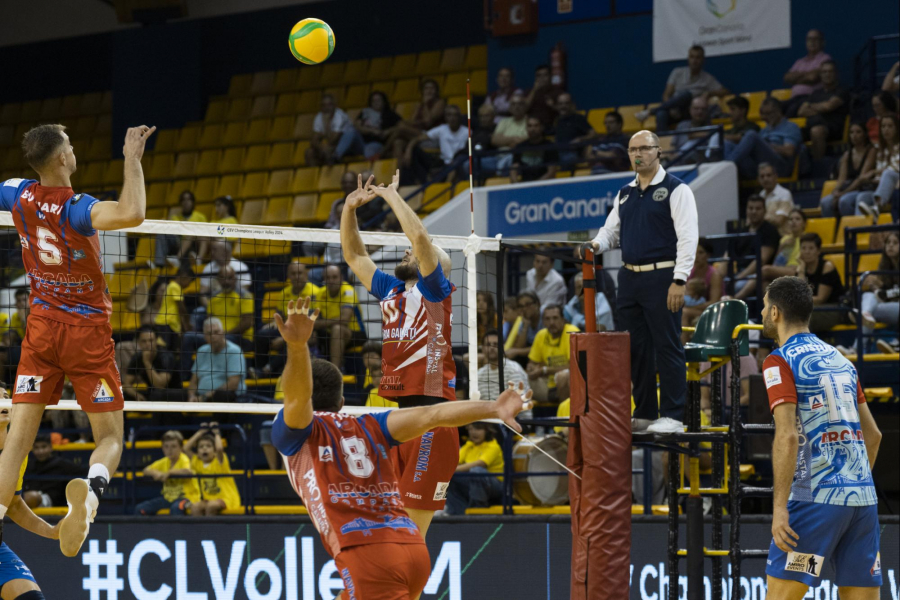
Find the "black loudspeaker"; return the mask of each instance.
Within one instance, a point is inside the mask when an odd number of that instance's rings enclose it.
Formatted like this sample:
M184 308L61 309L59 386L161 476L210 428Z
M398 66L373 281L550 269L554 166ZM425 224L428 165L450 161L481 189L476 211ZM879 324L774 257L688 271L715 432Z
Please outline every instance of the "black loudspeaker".
M146 24L161 23L171 19L188 17L187 0L113 0L119 23L139 23Z

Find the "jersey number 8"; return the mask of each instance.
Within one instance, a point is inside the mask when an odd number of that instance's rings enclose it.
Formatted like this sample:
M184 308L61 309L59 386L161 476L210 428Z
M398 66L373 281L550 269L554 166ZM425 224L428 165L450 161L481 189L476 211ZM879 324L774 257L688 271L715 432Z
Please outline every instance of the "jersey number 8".
M374 470L374 464L368 456L367 448L364 442L358 437L351 437L347 438L341 438L341 446L349 471L353 476L361 478L367 478L371 476Z

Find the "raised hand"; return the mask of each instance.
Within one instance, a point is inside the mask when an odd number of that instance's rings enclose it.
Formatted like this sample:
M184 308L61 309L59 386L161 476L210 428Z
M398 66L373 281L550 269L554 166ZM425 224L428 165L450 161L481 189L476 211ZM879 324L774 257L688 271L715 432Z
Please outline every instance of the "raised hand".
M376 195L383 198L392 193L396 194L399 187L400 177L400 172L398 168L392 178L392 183L387 186L381 185L377 186L371 185L371 178L369 184L367 182L366 191L374 196Z
M364 187L363 185L361 175L358 175L358 188L350 194L347 197L345 201L345 210L354 210L366 204L376 197L369 190L374 180L374 176L370 176Z
M496 400L497 406L496 410L497 418L501 419L510 427L517 432L521 433L522 428L515 419L516 415L523 411L528 410L532 407L532 391L524 392L524 384L520 382L516 386L513 382L509 382L508 389L501 394Z
M133 158L140 160L144 152L146 140L156 131L156 126L150 127L141 124L141 126L130 128L127 131L123 148L123 153L126 159Z
M310 315L310 298L306 297L296 301L289 301L287 308L287 318L286 322L277 312L275 316L276 324L283 339L289 344L306 344L309 340L320 311L316 308Z

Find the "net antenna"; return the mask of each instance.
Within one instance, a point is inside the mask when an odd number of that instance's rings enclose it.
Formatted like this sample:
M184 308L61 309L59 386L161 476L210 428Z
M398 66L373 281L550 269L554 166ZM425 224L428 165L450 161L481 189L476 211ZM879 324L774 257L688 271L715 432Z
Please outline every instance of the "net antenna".
M473 162L472 139L471 114L471 105L470 80L467 78L466 85L467 99L466 103L467 107L468 139L468 155L469 177L470 208L471 230L470 234L475 235L474 204L473 179Z

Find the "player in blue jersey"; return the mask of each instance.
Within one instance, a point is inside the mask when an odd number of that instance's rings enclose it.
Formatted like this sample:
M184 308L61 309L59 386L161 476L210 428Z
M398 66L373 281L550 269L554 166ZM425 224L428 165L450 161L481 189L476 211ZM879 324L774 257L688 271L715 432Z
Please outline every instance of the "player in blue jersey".
M877 600L882 582L877 501L871 470L882 436L869 410L854 366L838 351L809 332L808 324L814 306L810 285L796 277L780 277L770 285L764 299L764 335L774 339L779 346L764 362L763 373L776 430L772 453L774 478L773 538L767 562L768 587L767 600L801 600L810 586L819 585L823 563L828 562L834 570L841 600Z

